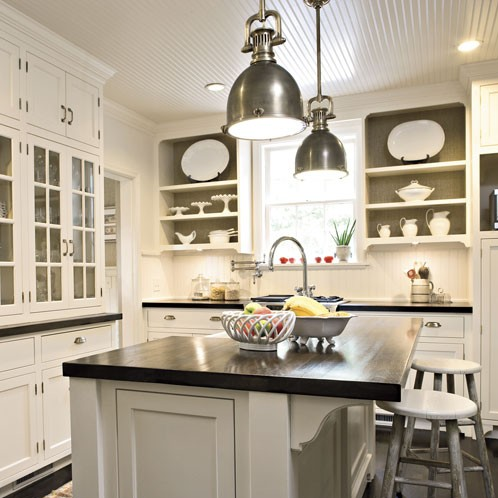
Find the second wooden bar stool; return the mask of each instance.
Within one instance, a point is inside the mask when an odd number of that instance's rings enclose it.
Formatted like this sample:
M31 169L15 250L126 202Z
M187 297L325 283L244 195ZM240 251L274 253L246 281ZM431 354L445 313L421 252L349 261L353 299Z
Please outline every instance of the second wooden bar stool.
M412 364L412 368L416 370L415 389L421 389L425 372L434 374L433 387L434 391L442 391L443 385L443 375L446 375L447 392L455 394L455 375L464 375L466 380L468 396L477 406L477 413L468 420L458 420L459 425L473 425L474 427L479 458L464 452L464 456L478 466L464 468L468 471L482 471L486 498L495 498L494 486L490 469L479 406L480 406L474 375L481 371L481 364L466 360L442 358L432 358L428 359L415 359ZM432 421L430 458L438 458L439 444L439 420ZM415 421L409 418L401 453L404 457L410 453ZM436 469L431 469L428 479L436 479ZM429 498L435 497L435 489L431 489L428 494Z

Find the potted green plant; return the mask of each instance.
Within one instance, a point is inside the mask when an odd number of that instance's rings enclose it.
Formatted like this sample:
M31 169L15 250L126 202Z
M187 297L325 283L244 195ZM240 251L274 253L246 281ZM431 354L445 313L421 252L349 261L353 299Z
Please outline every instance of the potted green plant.
M351 254L350 246L349 245L356 228L356 219L347 219L346 223L344 227L339 227L336 221L333 221L333 225L334 231L330 233L332 238L336 245L336 256L339 261L347 261Z

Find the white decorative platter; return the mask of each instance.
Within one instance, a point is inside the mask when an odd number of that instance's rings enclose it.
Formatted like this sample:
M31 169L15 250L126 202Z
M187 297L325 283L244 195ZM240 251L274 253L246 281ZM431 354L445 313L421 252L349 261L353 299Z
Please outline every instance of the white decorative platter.
M430 120L416 120L402 123L393 128L388 137L387 146L391 155L397 159L405 161L422 161L439 153L444 146L445 138L444 130L437 122Z
M193 181L202 182L209 181L217 178L227 167L229 160L229 152L226 146L222 142L212 139L207 139L196 142L189 147L182 156L181 163L182 170L187 177Z

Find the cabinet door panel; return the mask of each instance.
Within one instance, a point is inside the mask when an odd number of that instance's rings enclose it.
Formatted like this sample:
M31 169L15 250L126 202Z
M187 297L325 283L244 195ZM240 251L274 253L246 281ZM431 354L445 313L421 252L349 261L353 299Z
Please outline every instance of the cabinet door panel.
M168 498L190 498L196 496L207 498L235 498L234 422L234 406L232 400L119 390L117 394L119 498L164 498L166 489Z
M19 103L20 91L19 65L20 49L15 45L5 40L0 38L0 73L2 76L0 79L0 113L14 118L19 119L20 115Z
M22 313L21 263L21 256L21 178L19 146L19 132L0 125L0 315L4 316Z
M481 273L482 325L482 344L481 348L482 360L481 390L482 412L483 418L498 422L498 391L496 387L496 379L498 375L497 357L498 353L498 309L497 305L498 299L498 282L496 277L498 273L498 239L482 241L482 269Z
M27 73L27 112L26 114L28 123L41 128L63 135L65 134L66 122L68 117L65 102L65 72L56 66L28 52L27 57L28 70Z
M38 460L36 448L37 443L36 438L35 391L35 373L0 381L0 412L2 416L2 422L0 426L0 486L3 480L35 465Z
M99 146L99 110L98 106L99 92L98 88L84 81L69 74L66 74L66 100L69 114L67 124L67 136L76 140L96 146Z
M493 84L491 85L485 85L481 87L481 145L484 146L498 145L498 84Z
M65 452L69 452L71 439L70 420L70 409L69 378L62 375L62 366L58 366L50 369L44 370L42 374L43 386L43 420L44 450L45 458L50 458Z

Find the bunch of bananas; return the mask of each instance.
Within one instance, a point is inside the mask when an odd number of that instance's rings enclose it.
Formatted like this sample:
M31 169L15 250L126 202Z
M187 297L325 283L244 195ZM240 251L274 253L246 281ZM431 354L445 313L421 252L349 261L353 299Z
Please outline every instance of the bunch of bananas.
M305 296L292 296L285 301L283 308L283 310L290 310L294 312L298 316L325 316L329 315L329 310L323 305L317 301L309 297Z

